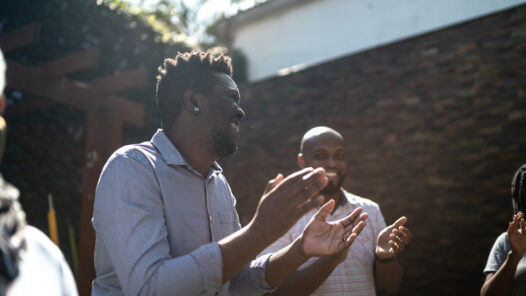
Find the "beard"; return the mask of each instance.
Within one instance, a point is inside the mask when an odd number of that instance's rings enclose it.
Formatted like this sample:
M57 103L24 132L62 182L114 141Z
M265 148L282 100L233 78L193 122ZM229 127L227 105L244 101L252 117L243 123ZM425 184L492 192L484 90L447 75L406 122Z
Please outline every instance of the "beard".
M327 195L331 195L336 193L340 190L340 186L337 186L329 182L325 188L320 192L320 194Z
M335 194L340 191L343 181L345 177L346 176L341 176L338 180L336 184L332 183L334 182L329 181L325 188L324 187L320 193L320 194L327 195L331 195Z
M229 133L227 129L214 129L212 132L212 148L214 152L218 158L224 158L236 152L237 150L237 146L236 142L233 138L233 136Z

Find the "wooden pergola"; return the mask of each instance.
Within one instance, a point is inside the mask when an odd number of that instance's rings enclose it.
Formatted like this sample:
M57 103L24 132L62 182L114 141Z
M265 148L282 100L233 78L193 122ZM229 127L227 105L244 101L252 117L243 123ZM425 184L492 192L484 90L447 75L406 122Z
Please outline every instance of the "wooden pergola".
M64 76L95 67L97 62L97 50L93 48L67 55L47 63L31 67L7 59L7 88L28 94L39 99L19 102L6 113L25 112L59 104L70 106L80 110L86 114L85 159L82 190L81 215L78 248L79 263L76 278L80 296L90 295L91 283L95 276L93 261L93 256L95 236L91 223L95 190L99 175L106 160L112 152L121 146L123 124L130 124L137 127L142 127L144 120L144 106L116 94L119 91L143 87L147 84L148 76L148 71L143 68L134 69L111 76L101 78L87 82L75 81ZM0 48L6 53L34 44L38 43L41 25L37 24L30 24L0 36Z

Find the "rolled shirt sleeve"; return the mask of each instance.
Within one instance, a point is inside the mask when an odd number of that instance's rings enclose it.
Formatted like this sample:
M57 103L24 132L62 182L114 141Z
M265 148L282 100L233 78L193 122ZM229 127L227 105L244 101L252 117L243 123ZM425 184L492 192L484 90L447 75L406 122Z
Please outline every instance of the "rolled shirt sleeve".
M237 275L233 277L229 284L229 295L235 295L247 296L252 295L262 295L267 294L275 290L265 281L265 272L271 253L265 256L254 260L237 274ZM228 189L228 194L231 198L232 202L232 208L235 208L236 201L232 192L224 176L221 176L221 180ZM238 214L234 211L234 223L236 226L235 231L239 230L241 227Z
M265 272L269 259L272 254L266 254L259 257L254 260L239 273L230 281L230 286L229 293L232 295L248 296L249 295L264 295L276 290L265 281Z

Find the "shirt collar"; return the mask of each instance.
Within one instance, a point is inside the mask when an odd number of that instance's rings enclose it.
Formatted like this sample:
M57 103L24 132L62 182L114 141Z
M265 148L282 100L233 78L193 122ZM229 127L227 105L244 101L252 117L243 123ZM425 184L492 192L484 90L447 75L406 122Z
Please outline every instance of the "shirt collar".
M157 148L161 155L168 165L186 166L191 169L194 170L188 162L184 158L178 150L169 139L166 135L162 129L158 129L152 138L151 143ZM216 161L214 161L211 166L209 174L216 173L221 173L222 169Z
M346 205L351 203L351 200L350 200L352 197L348 192L341 187L340 188L340 189L342 193L343 197L341 201L340 206L345 207L343 206L347 206Z
M341 203L342 208L344 208L348 211L355 210L353 209L357 208L360 201L360 197L349 192L342 188L341 189L342 193L343 192L344 197L342 200L342 205Z
M340 187L340 191L341 191L343 196L341 200L340 204L332 214L331 216L336 216L340 215L342 211L346 215L347 215L351 212L349 212L353 207L352 205L353 195L349 193L342 187Z

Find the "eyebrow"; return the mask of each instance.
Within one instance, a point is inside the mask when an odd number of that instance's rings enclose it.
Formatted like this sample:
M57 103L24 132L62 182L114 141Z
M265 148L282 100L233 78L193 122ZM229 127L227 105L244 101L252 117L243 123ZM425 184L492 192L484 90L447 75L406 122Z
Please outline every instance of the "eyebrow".
M315 149L312 151L313 153L322 152L326 152L326 149L322 148L319 148Z

